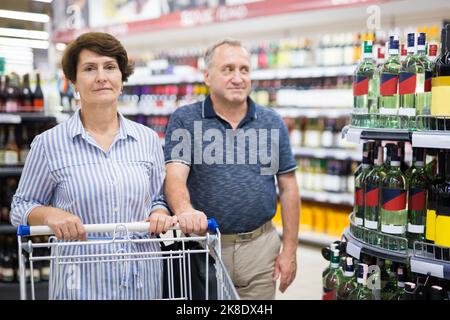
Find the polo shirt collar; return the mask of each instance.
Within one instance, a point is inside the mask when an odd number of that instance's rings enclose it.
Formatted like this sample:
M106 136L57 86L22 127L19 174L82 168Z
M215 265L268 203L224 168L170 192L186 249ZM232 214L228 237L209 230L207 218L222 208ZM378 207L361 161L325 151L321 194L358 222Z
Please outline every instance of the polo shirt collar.
M80 114L80 108L75 111L75 112L71 118L70 117L67 123L68 125L68 131L70 138L74 138L79 135L85 138L87 133L81 121ZM136 130L122 114L118 111L119 119L119 134L118 139L126 139L129 135L136 140L138 139L138 135Z
M208 95L204 101L203 99L202 106L202 118L211 118L218 117L213 107L213 103L210 95ZM254 101L249 97L247 99L248 110L244 119L254 120L257 119L256 108Z

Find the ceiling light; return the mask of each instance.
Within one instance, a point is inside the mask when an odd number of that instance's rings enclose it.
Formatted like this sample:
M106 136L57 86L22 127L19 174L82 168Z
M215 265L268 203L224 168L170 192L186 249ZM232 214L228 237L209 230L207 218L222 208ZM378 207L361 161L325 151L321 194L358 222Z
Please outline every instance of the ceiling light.
M6 28L0 28L0 36L4 36L21 38L25 38L43 40L48 40L49 36L47 32L43 31L31 30L20 29Z
M18 11L6 10L0 10L0 18L14 19L18 20L22 20L38 22L46 23L49 22L50 18L49 16L45 14L33 13Z
M49 45L49 41L37 40L22 39L10 38L0 37L0 45L9 46L26 47L38 49L48 49Z

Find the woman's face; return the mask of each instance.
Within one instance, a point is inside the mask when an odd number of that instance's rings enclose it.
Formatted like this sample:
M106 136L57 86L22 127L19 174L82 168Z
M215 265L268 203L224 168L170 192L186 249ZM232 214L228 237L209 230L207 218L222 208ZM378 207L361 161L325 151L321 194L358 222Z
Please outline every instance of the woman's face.
M80 52L77 66L75 88L79 92L82 105L106 105L117 104L118 98L121 92L122 86L122 74L116 59L111 57L100 55L92 51L84 49Z

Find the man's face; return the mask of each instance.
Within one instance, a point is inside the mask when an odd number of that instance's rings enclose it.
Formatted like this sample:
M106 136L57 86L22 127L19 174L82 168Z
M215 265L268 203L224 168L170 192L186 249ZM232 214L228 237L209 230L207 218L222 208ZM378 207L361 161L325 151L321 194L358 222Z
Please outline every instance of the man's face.
M248 53L244 48L237 46L231 46L226 44L216 48L212 59L210 67L205 70L205 82L209 87L212 96L227 103L237 104L241 104L245 102L249 94L251 88L250 71L250 58Z

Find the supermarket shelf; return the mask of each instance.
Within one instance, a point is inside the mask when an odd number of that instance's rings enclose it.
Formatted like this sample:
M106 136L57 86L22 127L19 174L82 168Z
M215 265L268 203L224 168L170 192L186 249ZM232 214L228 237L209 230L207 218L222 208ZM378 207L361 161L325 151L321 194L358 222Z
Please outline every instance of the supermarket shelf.
M420 273L426 275L430 275L435 277L442 278L450 280L450 262L438 261L419 257L415 256L411 256L410 263L411 271L416 273Z
M7 224L0 224L0 235L15 235L17 232L17 228L11 225Z
M169 115L176 109L174 108L159 108L153 107L155 108L148 107L126 106L119 106L117 110L125 116L134 116L139 115L152 116L156 116Z
M354 195L351 193L342 193L322 192L305 190L301 190L300 195L302 200L307 200L326 203L338 204L352 206L354 199Z
M20 300L20 286L18 282L4 283L0 282L0 300ZM50 282L46 281L35 282L35 296L36 300L48 300L48 295L49 283ZM31 294L28 289L27 298L31 300ZM28 282L27 284L28 288L29 286Z
M3 124L19 124L25 122L57 122L57 117L52 115L48 115L44 113L40 112L30 113L32 112L28 113L0 113L0 123Z
M412 141L412 132L407 130L395 129L380 129L358 128L350 126L345 126L342 131L342 137L346 139L347 141L359 144L361 140L383 140L406 141Z
M330 110L329 108L314 108L286 107L279 107L275 108L272 108L276 111L283 117L292 118L303 117L312 118L323 117L334 118L345 117L350 115L351 109L349 108L335 108Z
M292 149L294 156L310 157L322 159L326 158L342 160L350 159L356 161L361 161L361 152L359 152L354 150L350 150L338 148L317 148L297 147L293 147Z
M23 168L23 165L17 165L11 166L4 165L0 166L0 177L15 176L20 176L22 172Z
M414 147L435 148L450 149L450 132L436 131L418 131L412 133L412 146Z
M362 252L374 256L406 264L408 259L408 255L407 251L401 252L396 252L385 250L379 247L372 246L357 239L350 232L348 227L344 231L344 236L347 240L347 244L346 249L347 253L357 259L360 259L360 253Z
M320 67L308 67L300 68L278 69L274 69L256 70L252 71L252 80L262 80L285 79L303 78L326 77L348 76L352 75L357 65L346 65L348 66ZM196 83L204 81L203 73L195 71L187 73L179 74L152 75L147 72L148 69L143 69L135 75L131 76L129 80L124 84L125 86L142 85L159 85L185 83Z

